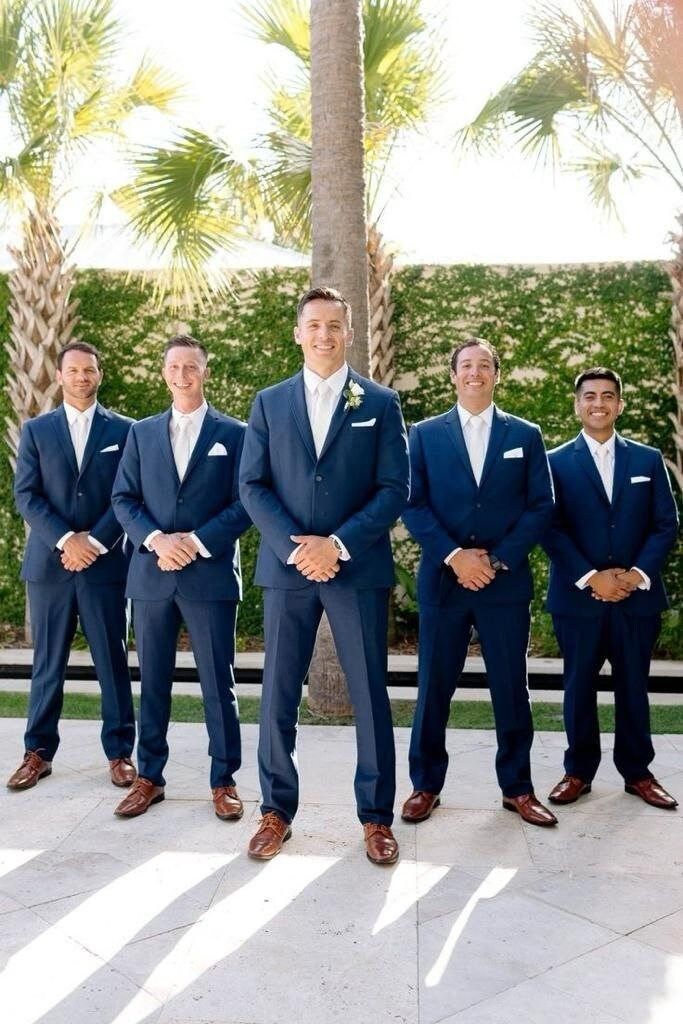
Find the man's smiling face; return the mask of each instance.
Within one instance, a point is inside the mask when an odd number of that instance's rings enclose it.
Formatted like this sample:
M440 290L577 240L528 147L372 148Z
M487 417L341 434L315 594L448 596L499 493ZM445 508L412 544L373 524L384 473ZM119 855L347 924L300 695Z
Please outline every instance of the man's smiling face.
M615 422L623 410L625 404L621 398L617 384L613 381L605 379L588 379L582 383L575 397L575 411L584 429L588 435L601 442L609 439L613 432Z
M459 352L455 369L451 369L451 381L455 387L459 403L467 410L474 413L484 410L491 404L495 387L499 379L499 374L496 369L494 357L487 347L477 344L467 346Z
M342 302L319 298L307 302L300 314L300 318L294 333L296 342L301 345L306 365L321 377L325 379L342 366L346 358L346 348L352 344L353 335Z
M167 352L163 367L163 378L173 398L173 402L177 409L184 412L190 412L199 407L204 400L203 387L209 373L205 358L201 350L193 347L175 346Z

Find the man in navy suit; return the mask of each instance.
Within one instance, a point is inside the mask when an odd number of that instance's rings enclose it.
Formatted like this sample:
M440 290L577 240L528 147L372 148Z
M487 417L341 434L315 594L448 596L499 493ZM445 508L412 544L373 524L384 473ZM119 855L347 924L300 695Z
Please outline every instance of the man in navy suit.
M298 804L296 741L298 709L323 610L327 615L356 714L357 758L355 793L368 859L379 864L395 863L399 850L391 829L395 791L395 759L391 715L386 686L388 596L395 576L388 532L408 499L409 471L406 436L397 394L349 370L345 353L353 338L350 307L339 291L319 287L306 293L298 304L295 340L303 349L304 365L302 372L257 394L247 428L240 474L240 491L243 503L261 533L255 581L264 588L265 658L258 757L263 801L261 823L248 848L251 858L266 860L276 855L289 835Z
M533 727L527 687L526 656L529 636L532 581L527 556L544 532L553 508L552 486L540 428L502 411L493 404L494 389L499 380L500 360L494 348L484 339L470 338L455 349L451 359L451 379L457 394L457 404L448 413L416 424L410 431L411 500L402 520L422 549L418 578L418 599L420 611L418 697L410 744L410 773L414 791L403 806L402 818L410 823L426 820L439 803L448 762L445 740L451 700L466 657L472 626L476 627L486 667L495 717L498 746L496 769L505 808L520 814L525 821L537 825L556 825L556 819L534 796L530 767Z
M167 736L178 632L184 620L191 638L202 691L211 760L210 779L215 815L224 820L240 819L244 809L235 787L234 775L241 763L240 733L233 671L236 612L242 594L238 539L251 523L238 498L238 470L245 424L214 409L204 399L204 384L209 376L206 349L191 336L181 335L171 338L164 349L163 376L174 402L169 410L133 425L111 495L115 513L133 545L126 595L133 599L135 633L141 673L141 695L138 743L138 779L114 812L121 818L137 817L165 797L163 772L168 756Z
M625 783L625 791L663 809L675 809L677 801L656 781L648 767L654 756L650 732L647 686L651 654L660 629L661 612L669 606L660 573L677 534L677 511L660 451L616 434L614 425L623 408L621 377L609 368L597 367L581 373L575 381L575 411L583 426L579 436L548 453L556 494L555 515L543 544L551 560L547 603L564 661L564 717L568 743L564 758L565 775L548 796L552 803L568 805L589 791L601 757L597 702L597 677L606 658L610 661L614 688L615 716L614 762Z
M11 790L26 790L51 773L51 764L59 744L58 729L68 657L78 620L88 642L102 692L102 745L109 761L111 781L118 786L130 786L136 775L130 758L135 738L134 714L126 651L127 629L124 589L128 562L123 547L123 533L111 509L112 486L131 421L104 408L96 401L102 374L100 355L94 347L81 341L66 346L57 357L56 378L62 389L63 403L57 409L26 422L21 432L14 487L17 509L31 528L20 575L27 585L34 644L34 659L23 762L6 783Z

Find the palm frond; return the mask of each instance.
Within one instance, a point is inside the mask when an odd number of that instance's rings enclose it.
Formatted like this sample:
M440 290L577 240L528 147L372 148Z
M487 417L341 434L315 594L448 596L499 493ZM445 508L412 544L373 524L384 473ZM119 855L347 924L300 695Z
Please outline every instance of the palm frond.
M588 188L589 196L595 205L618 219L617 207L613 191L614 182L619 179L625 182L639 180L647 170L653 170L652 165L648 166L632 161L626 161L619 154L594 146L589 146L583 156L568 162L566 167L585 178Z
M21 58L22 40L22 28L24 24L28 0L3 0L0 4L0 93L5 92L16 77L18 64Z
M291 52L296 59L306 66L310 66L310 14L308 0L257 0L257 2L241 4L240 11L242 16L251 29L254 36L262 42L279 45Z
M253 168L239 162L227 146L194 129L185 129L172 148L159 149L147 147L138 152L135 161L136 174L132 183L119 191L114 198L129 217L134 230L141 239L148 240L168 259L169 269L163 281L173 288L173 297L176 302L182 301L182 279L196 300L204 294L204 288L216 287L217 277L210 286L205 277L201 285L202 268L221 250L230 249L242 234L246 208L251 203L255 207L258 194Z

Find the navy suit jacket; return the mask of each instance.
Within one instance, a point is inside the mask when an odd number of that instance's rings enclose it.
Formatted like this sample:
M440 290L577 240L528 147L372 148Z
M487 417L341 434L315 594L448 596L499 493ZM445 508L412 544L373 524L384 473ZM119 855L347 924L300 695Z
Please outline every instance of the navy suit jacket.
M551 480L540 429L536 425L494 408L491 431L479 487L474 479L458 413L455 406L447 413L415 424L410 430L411 500L402 517L407 529L423 548L417 578L419 603L427 605L478 602L493 604L530 601L533 591L528 554L544 533L551 516L553 501ZM477 593L459 585L453 572L443 561L456 548L484 547L508 566L508 571L499 571L493 581Z
M287 560L295 547L290 535L337 535L352 557L326 586L350 586L360 589L392 587L394 571L389 532L407 501L409 486L409 466L406 434L397 393L351 371L349 376L365 390L360 407L345 410L345 397L340 395L321 454L317 459L305 401L302 370L294 376L256 395L247 429L240 472L240 493L245 506L261 534L255 580L260 586L296 589L310 584Z
M56 544L65 533L86 531L108 548L108 554L98 557L92 565L78 574L85 582L101 584L123 582L126 577L128 561L122 545L123 532L111 508L112 486L132 421L106 409L97 403L81 466L79 471L64 406L25 422L21 432L14 485L15 500L18 510L31 529L24 555L21 573L22 580L37 583L56 583L69 581L75 574L64 569Z
M113 488L112 503L116 516L134 545L128 578L127 597L143 600L162 600L176 594L191 601L238 600L241 596L241 577L238 538L251 523L238 497L238 469L245 428L243 423L219 412L209 405L183 481L179 480L172 451L169 429L171 409L136 423L130 433ZM158 567L156 554L147 550L143 542L155 529L167 533L193 531L212 556L207 559L198 554L194 562L179 571L163 571ZM222 445L225 454L209 454L215 445Z
M555 486L556 504L552 524L542 543L551 560L547 608L553 613L565 615L594 616L600 615L605 606L591 597L590 588L579 590L574 583L589 571L617 567L642 569L651 579L650 591L636 590L619 605L629 615L653 615L665 609L668 603L660 573L667 555L676 539L677 511L661 453L656 449L616 435L613 495L609 501L593 458L583 434L548 453Z

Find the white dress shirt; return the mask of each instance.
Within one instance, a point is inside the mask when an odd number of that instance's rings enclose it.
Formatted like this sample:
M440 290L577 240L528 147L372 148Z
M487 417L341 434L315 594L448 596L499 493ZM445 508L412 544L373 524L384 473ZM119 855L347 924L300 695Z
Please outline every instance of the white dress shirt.
M169 431L171 446L175 457L175 446L180 430L180 423L182 419L188 420L189 459L190 458L200 434L209 405L204 400L201 405L190 413L183 413L172 406L169 424ZM196 546L200 555L205 558L211 558L211 553L192 531L189 535ZM152 552L151 541L163 531L157 529L151 532L144 540L144 546Z
M320 437L326 437L335 410L348 377L348 365L345 361L342 366L327 378L322 378L305 364L303 370L304 390L306 406L310 424L313 432L317 412L316 405L318 398L318 385L324 380L332 393L332 398L328 406L326 415L327 423L320 430ZM334 534L329 537L336 541L341 549L339 556L341 561L350 561L350 554L338 537ZM287 564L293 564L301 545L297 545L288 558Z
M66 417L73 446L77 461L79 472L81 468L83 456L91 428L96 408L96 402L92 403L87 409L82 411L64 401L63 406ZM108 553L108 549L95 538L88 534L88 541L102 554ZM82 448L79 452L78 433L78 422L82 417L86 422L86 427L83 432L82 441ZM56 546L61 552L65 543L76 532L70 529L57 542Z
M471 413L457 403L456 408L458 414L465 443L469 456L470 454L470 431L469 424L473 416L477 415L484 425L484 450L486 453L490 439L494 408L493 403L478 414ZM444 560L444 564L448 564L451 558L463 548L457 547L448 554ZM472 467L476 478L476 471L474 465ZM472 465L472 460L470 455L470 460Z
M581 434L594 460L608 498L612 502L615 459L615 447L616 435L614 431L607 441L601 443L582 430ZM641 575L642 581L637 587L641 590L649 590L651 582L649 577L639 567L631 567ZM597 570L592 569L574 583L580 589L584 589Z

